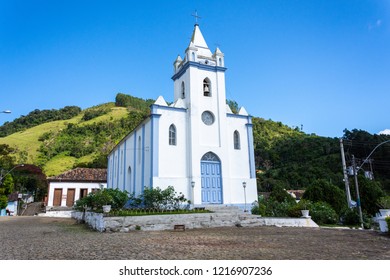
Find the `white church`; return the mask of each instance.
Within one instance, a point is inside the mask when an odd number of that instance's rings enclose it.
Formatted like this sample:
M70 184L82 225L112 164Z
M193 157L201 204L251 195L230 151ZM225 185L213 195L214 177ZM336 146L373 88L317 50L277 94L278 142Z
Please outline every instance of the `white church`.
M191 40L185 52L184 59L179 55L173 63L174 71L172 78L174 85L174 102L169 106L161 95L151 107L151 114L123 139L117 145L108 155L108 165L107 184L108 188L117 188L139 195L145 188L156 187L163 189L172 185L177 192L181 192L197 207L213 204L237 206L250 209L250 204L257 200L257 191L253 141L252 120L244 108L240 109L238 114L234 114L226 103L224 54L217 47L213 54L206 43L198 24L195 24Z

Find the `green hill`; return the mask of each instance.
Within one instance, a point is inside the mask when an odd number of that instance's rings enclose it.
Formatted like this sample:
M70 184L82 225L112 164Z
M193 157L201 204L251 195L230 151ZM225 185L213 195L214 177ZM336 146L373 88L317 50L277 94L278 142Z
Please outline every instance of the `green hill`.
M149 113L148 109L153 100L147 100L119 93L116 97L115 103L109 103L96 106L78 112L76 107L66 107L68 112L69 108L73 108L71 112L77 112L74 116L67 115L67 119L58 120L57 111L49 110L40 111L35 110L27 116L0 127L0 131L6 136L0 138L0 145L5 144L15 149L13 153L16 162L34 164L42 167L47 176L56 175L64 171L78 166L95 167L106 167L107 163L106 157L108 153L119 141L142 121ZM279 122L253 117L253 124L256 167L258 171L258 190L267 191L277 186L289 189L303 189L309 186L319 179L324 179L343 189L339 139L306 134L297 128L293 129ZM353 154L357 157L363 159L377 144L390 139L390 136L380 135L373 135L357 129L350 131L346 130L344 135L347 159ZM373 156L373 169L376 180L381 185L383 189L390 190L390 171L389 164L390 152L389 145L383 145ZM51 116L46 123L44 116ZM40 123L31 127L32 123ZM12 132L15 128L19 132Z
M128 122L132 108L116 107L114 103L108 103L83 110L74 117L64 120L51 121L37 125L9 135L5 137L0 138L0 144L5 144L15 149L15 154L16 162L20 162L38 165L42 167L47 176L56 175L75 166L80 165L87 166L94 163L104 151L102 149L104 145L109 145L104 149L108 149L117 141L126 134L125 128L121 128L121 124ZM106 138L101 140L94 145L88 144L88 139L92 139L91 134L93 129L100 128L109 128L106 133ZM97 112L93 118L84 118L92 112ZM78 134L71 135L77 128Z

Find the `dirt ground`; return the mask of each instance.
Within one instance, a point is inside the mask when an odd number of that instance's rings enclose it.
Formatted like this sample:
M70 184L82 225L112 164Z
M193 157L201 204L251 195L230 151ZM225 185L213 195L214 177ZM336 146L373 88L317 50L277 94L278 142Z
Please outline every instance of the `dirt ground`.
M238 227L187 230L183 232L175 231L161 231L155 232L135 231L127 233L99 233L91 230L84 225L77 224L71 219L39 217L0 217L0 251L2 260L62 260L124 260L129 259L146 260L181 259L179 260L198 259L206 260L215 259L238 260L242 259L265 260L282 260L286 259L299 260L304 259L313 260L350 260L371 259L390 260L390 235L383 234L376 231L343 229L275 227L237 228Z

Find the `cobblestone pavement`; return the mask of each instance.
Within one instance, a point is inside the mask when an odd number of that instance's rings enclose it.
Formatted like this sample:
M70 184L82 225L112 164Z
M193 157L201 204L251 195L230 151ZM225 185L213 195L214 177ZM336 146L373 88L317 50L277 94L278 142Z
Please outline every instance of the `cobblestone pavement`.
M100 233L93 231L71 219L39 217L0 217L0 259L7 260L27 259L46 260L56 259L79 260L90 260L94 259L105 260L136 259L140 260L151 259L155 260L164 259L275 259L316 259L320 260L333 259L381 259L390 260L390 236L373 231L349 230L317 228L289 228L267 227L245 228L219 228L187 230L183 232L165 231L153 232L135 231L128 233Z

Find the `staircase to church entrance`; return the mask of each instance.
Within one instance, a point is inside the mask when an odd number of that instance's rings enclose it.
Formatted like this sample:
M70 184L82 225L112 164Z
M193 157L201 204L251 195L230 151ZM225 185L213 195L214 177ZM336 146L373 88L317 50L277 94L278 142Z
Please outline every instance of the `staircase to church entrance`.
M213 212L213 222L219 224L222 226L231 226L233 222L238 227L242 226L242 223L249 224L255 224L260 216L250 214L249 212L245 212L237 206L215 205L206 205L205 209Z

